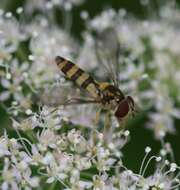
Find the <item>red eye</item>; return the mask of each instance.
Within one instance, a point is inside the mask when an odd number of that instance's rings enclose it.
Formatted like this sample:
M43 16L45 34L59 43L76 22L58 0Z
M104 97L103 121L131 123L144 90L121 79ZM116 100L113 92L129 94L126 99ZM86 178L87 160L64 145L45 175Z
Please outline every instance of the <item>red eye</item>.
M119 119L123 118L124 117L128 114L129 111L129 107L128 102L125 98L123 101L121 101L115 113L115 116Z

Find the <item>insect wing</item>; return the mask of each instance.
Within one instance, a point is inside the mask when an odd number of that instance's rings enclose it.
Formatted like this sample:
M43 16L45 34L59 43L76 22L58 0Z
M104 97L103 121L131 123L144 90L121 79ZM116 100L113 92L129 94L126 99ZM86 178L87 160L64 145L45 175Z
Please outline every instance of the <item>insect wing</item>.
M105 69L108 76L115 86L118 87L119 85L119 76L118 78L119 72L119 64L118 66L119 61L120 49L120 45L118 41L117 35L115 31L111 29L108 29L104 31L97 34L97 39L95 45L95 51L98 61L104 68Z
M99 103L97 100L91 97L90 97L88 93L80 90L81 89L76 88L69 83L65 85L55 85L51 87L46 88L39 92L38 99L41 101L42 105L52 106L54 107L71 105L88 104L92 104Z
M100 102L92 98L91 98L84 93L78 89L71 85L67 86L55 86L45 92L41 93L44 96L41 96L41 102L43 102L43 105L46 105L51 108L50 114L54 113L59 115L62 117L69 119L72 123L77 124L81 123L84 126L93 126L93 121L95 117L95 111L96 107L99 107Z

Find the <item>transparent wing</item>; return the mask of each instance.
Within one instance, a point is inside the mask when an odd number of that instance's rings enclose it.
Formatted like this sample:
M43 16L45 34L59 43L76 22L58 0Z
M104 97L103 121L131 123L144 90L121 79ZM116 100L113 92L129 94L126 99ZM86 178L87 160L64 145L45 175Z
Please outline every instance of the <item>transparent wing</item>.
M84 104L97 103L99 102L95 99L89 96L89 94L85 91L79 90L81 89L76 88L69 83L65 85L54 85L50 87L48 87L44 89L38 94L38 98L42 105L46 105L55 107L60 106Z
M51 113L56 111L60 108L58 107L65 106L72 106L77 105L81 106L79 105L96 104L101 102L99 101L89 99L79 98L71 98L67 100L63 103L61 105L60 103L57 107L56 105L56 108L51 111Z
M101 102L94 99L88 96L89 94L85 92L85 93L77 89L73 86L69 85L65 86L55 86L50 89L47 89L47 91L40 94L44 94L40 97L41 104L44 106L45 105L49 108L51 109L49 113L49 114L56 113L60 114L60 116L67 119L75 124L80 124L86 126L93 126L93 122L95 117L97 107L98 107Z
M119 41L116 33L115 30L111 29L106 29L106 30L97 34L97 39L95 43L95 52L99 63L103 66L107 73L110 79L117 88L119 84L119 76L118 78L119 72L119 58L121 54L121 50Z

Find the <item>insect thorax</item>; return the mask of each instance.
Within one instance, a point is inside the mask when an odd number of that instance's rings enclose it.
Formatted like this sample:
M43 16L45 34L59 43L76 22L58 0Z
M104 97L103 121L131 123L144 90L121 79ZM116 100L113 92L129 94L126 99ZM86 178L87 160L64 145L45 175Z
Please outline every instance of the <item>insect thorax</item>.
M100 87L102 94L101 93L102 104L106 105L107 106L109 105L111 107L116 107L119 102L123 99L124 99L124 97L120 91L119 89L112 85L108 83L100 83L99 87Z

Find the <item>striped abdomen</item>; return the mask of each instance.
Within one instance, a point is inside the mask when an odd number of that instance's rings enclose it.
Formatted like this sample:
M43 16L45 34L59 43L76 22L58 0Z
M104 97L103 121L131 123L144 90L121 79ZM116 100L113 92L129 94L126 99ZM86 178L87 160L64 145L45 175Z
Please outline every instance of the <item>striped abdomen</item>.
M91 76L80 68L75 64L70 61L63 58L59 56L57 56L55 60L57 65L67 78L74 82L80 87L88 91L93 97L97 97L99 96L98 91L99 91L98 84Z

